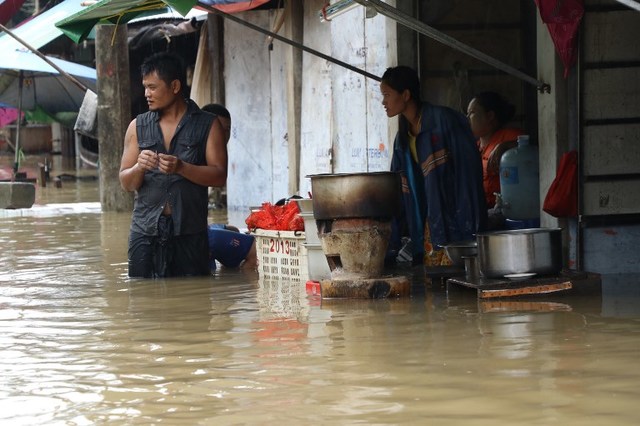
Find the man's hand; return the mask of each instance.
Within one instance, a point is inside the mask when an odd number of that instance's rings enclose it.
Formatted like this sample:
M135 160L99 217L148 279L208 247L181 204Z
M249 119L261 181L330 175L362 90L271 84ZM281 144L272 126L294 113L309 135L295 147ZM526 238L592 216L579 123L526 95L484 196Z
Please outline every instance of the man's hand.
M178 172L182 165L182 161L175 156L167 154L159 153L158 156L158 168L162 173L169 174L174 174Z
M145 170L153 170L159 166L158 154L156 152L149 150L142 150L138 156L137 162L139 167Z

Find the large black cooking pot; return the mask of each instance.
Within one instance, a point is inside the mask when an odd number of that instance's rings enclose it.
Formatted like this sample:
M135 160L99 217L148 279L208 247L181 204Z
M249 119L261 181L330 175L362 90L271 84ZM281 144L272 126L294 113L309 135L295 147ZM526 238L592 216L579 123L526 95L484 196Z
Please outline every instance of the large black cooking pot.
M531 228L524 229L488 232L477 234L478 252L478 259L481 273L486 278L510 277L525 274L535 275L556 274L562 270L562 236L560 228Z
M311 179L314 218L318 220L325 220L343 218L376 218L383 219L395 217L400 211L402 196L400 174L395 172L364 172L360 173L319 174L306 176Z

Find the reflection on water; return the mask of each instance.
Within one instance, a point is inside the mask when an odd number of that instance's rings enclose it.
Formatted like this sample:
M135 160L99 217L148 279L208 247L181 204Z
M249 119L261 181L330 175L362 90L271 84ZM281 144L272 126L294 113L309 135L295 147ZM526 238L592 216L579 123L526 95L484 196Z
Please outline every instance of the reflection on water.
M400 300L323 300L307 297L302 283L259 280L255 274L223 269L211 277L152 281L127 279L126 250L130 214L87 212L0 219L0 423L13 425L62 424L271 424L285 421L291 424L462 424L636 424L639 374L637 367L640 331L637 278L625 281L623 312L618 316L616 290L608 290L602 300L538 299L523 301L481 301L472 298L455 299L442 290L426 290ZM67 183L65 191L92 194L98 199L95 183ZM219 211L213 220L224 220Z

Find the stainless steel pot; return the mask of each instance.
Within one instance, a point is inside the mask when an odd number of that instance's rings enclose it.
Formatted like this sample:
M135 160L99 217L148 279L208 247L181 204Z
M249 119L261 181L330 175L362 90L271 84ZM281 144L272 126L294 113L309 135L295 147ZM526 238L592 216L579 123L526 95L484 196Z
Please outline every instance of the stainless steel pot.
M500 231L481 233L477 234L478 250L478 256L480 271L484 277L493 278L508 276L515 274L558 274L562 268L562 236L560 228L531 228L527 229Z
M309 175L311 182L314 217L318 220L325 220L343 218L391 218L399 214L402 198L400 174L393 172L367 172L361 173L323 174Z

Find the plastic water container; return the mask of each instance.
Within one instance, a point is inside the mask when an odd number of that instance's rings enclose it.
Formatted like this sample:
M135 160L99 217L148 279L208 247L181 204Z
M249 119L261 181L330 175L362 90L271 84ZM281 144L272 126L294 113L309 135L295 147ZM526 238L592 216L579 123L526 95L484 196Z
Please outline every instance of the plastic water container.
M517 141L518 145L506 151L501 158L500 165L500 182L502 199L504 204L502 210L505 218L515 220L523 220L536 219L540 217L539 174L539 160L537 147L530 144L528 135L520 135Z

